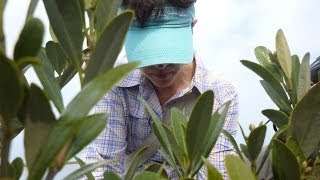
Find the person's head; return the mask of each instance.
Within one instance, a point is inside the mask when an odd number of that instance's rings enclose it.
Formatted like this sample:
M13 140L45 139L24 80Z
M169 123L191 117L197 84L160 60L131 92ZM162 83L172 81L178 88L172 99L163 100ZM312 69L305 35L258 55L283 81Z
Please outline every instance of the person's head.
M144 67L161 64L187 64L192 62L194 54L192 32L192 24L195 12L194 5L195 0L124 0L123 3L122 9L126 9L129 8L135 10L135 17L126 37L125 46L126 55L129 62L136 61L140 61L140 67Z

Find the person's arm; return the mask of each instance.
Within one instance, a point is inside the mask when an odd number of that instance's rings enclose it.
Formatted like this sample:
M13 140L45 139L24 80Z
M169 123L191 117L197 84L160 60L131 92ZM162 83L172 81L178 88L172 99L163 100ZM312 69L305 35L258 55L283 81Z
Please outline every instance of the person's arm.
M108 122L106 127L100 135L89 145L85 148L84 153L84 160L86 164L99 161L100 160L110 160L117 159L116 162L97 169L93 173L96 179L103 178L103 173L106 171L112 171L116 173L122 177L124 172L124 167L125 151L127 146L126 137L126 131L125 114L123 96L115 89L106 95L105 95L101 101L96 105L95 110L96 113L108 113L109 115Z
M228 85L227 90L226 92L219 94L221 93L217 93L223 97L219 97L221 104L221 105L226 102L230 100L231 100L231 104L228 111L223 129L227 131L235 138L237 130L238 122L238 114L239 116L238 107L238 95L235 89L232 85ZM233 146L226 137L222 134L220 134L220 135L215 145L215 146L207 159L207 160L215 166L223 176L224 179L228 179L228 176L226 172L225 164L224 159L227 154L231 154L235 152L235 150ZM202 168L200 172L198 174L198 178L196 179L206 179L205 168Z

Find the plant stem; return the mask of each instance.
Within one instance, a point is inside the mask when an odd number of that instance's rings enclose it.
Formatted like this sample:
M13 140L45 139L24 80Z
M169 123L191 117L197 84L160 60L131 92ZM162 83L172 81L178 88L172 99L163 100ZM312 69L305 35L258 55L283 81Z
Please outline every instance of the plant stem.
M3 31L3 14L6 2L6 0L1 0L0 3L0 53L6 54L5 53L5 37Z
M10 119L9 121L3 121L6 123L3 123L4 137L1 152L1 161L0 176L5 177L7 177L9 174L9 162L8 160L10 148L11 134L12 136L11 129L11 123Z

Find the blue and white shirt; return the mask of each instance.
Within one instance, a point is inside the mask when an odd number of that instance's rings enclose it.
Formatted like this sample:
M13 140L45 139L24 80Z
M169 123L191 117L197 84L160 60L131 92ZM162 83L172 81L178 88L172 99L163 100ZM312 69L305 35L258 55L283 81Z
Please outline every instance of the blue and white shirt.
M202 93L208 90L213 90L214 94L214 112L228 101L232 102L223 128L235 137L237 128L238 110L238 95L233 85L220 77L210 73L202 63L197 55L195 55L196 63L195 73L190 86L174 95L171 99L162 106L160 104L156 93L150 81L142 75L138 69L131 73L102 98L95 108L95 112L99 113L103 112L109 114L109 119L105 129L92 143L85 148L84 153L85 154L84 161L87 163L95 162L101 160L112 159L117 158L119 161L97 169L92 173L97 179L102 178L105 171L111 171L115 172L122 177L124 176L125 160L127 154L133 151L149 136L152 131L151 125L152 121L148 112L138 98L141 97L149 103L161 120L164 113L172 108L172 103L192 90L196 89L198 93ZM223 175L226 180L227 178L224 162L224 156L231 153L235 153L232 145L222 133L218 138L217 142L209 156L208 159ZM152 162L162 163L164 159L158 151L145 163ZM171 167L165 167L171 179L177 179L178 174ZM196 179L206 179L205 171L203 167L198 174Z

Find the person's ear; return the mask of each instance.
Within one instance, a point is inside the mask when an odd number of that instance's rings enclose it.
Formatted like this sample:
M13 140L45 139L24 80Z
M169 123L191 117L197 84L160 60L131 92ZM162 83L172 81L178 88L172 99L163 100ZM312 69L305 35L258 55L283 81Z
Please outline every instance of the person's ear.
M197 22L198 20L194 18L192 21L191 26L193 28Z

